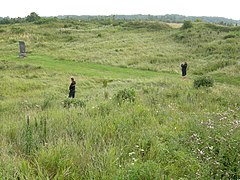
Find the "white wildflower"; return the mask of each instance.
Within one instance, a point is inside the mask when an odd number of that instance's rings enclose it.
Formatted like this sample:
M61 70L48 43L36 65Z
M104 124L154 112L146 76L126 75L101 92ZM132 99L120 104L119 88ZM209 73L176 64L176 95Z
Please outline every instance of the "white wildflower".
M130 151L129 156L135 155L135 152L131 152Z

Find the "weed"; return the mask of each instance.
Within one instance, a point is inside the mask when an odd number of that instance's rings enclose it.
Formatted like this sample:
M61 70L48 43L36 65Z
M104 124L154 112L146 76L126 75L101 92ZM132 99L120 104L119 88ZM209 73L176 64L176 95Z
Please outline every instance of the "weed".
M65 99L63 102L63 106L66 108L70 108L73 107L77 108L78 107L82 107L80 108L86 107L86 103L84 101L76 99L68 98L69 99Z
M199 77L194 80L193 86L196 88L203 87L213 87L214 82L212 78L208 76L203 76Z
M117 102L121 104L123 102L134 102L136 97L136 93L134 89L124 89L119 91L118 92L118 93L114 95L116 96L114 96Z
M237 36L233 34L229 34L223 37L224 39L235 38Z

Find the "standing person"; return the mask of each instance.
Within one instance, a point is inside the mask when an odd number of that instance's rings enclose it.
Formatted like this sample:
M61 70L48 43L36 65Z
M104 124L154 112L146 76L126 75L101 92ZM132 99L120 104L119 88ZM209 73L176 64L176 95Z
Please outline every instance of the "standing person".
M76 82L72 76L71 79L71 83L69 87L69 98L74 98L75 96L75 88Z
M185 79L186 77L187 71L186 73L187 69L187 63L185 62L181 64L182 72L182 78Z

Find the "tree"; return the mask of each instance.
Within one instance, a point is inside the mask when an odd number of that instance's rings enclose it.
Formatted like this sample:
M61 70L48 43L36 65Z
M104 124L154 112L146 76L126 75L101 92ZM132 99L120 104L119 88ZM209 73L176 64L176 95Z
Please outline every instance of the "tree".
M33 22L38 20L42 18L36 13L35 12L31 12L33 13L29 13L31 14L27 16L26 19L27 22Z

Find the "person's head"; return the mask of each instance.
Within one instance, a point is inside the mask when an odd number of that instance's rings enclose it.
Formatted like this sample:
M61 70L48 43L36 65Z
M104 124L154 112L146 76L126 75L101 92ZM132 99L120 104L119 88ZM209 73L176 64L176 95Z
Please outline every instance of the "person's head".
M74 81L74 79L75 78L71 77L71 81Z
M184 62L185 66L187 63L188 62Z

